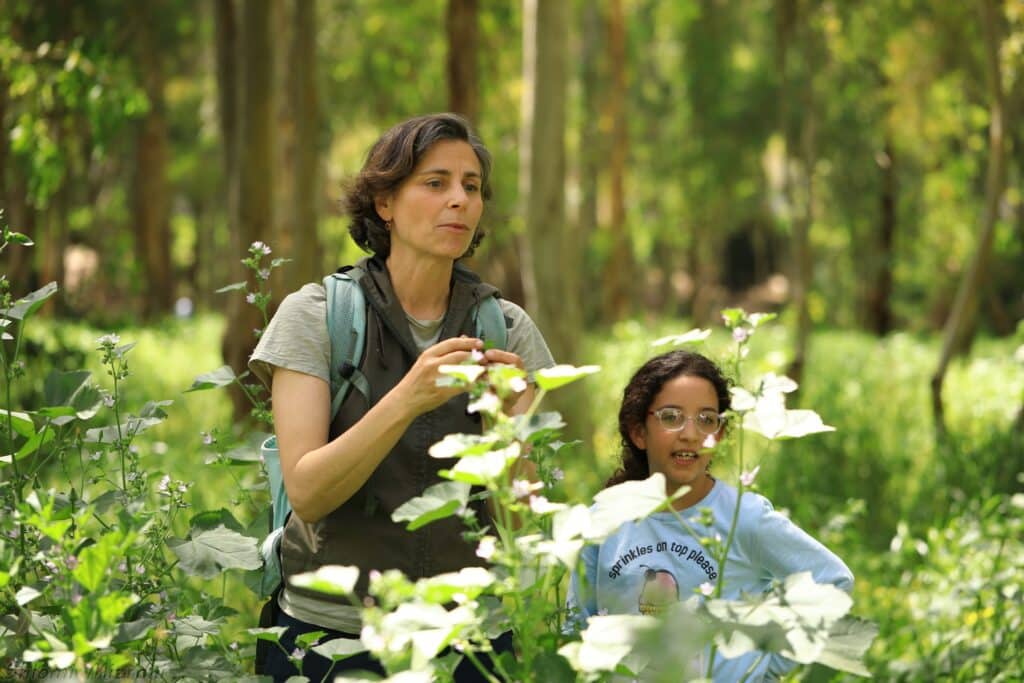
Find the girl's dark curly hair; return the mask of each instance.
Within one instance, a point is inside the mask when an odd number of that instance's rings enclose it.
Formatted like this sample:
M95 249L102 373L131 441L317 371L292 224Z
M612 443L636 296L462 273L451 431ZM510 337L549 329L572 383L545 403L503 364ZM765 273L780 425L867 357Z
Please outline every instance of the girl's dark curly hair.
M667 382L681 375L700 377L710 382L714 388L718 398L718 411L724 413L731 405L730 389L731 382L723 374L716 364L701 354L683 350L675 350L652 358L639 368L625 388L619 414L619 430L622 444L621 465L606 483L606 487L632 480L642 480L651 476L646 450L636 447L629 432L637 426L645 423L651 404Z
M376 210L375 198L394 192L412 172L421 159L435 143L445 140L460 140L468 143L474 150L481 166L481 195L485 201L491 198L490 174L492 157L482 142L473 132L465 118L453 113L439 113L412 118L396 125L382 135L371 148L362 170L347 186L342 202L343 207L350 217L349 233L359 246L385 260L390 252L390 233ZM479 227L464 257L472 255L484 236L484 230Z

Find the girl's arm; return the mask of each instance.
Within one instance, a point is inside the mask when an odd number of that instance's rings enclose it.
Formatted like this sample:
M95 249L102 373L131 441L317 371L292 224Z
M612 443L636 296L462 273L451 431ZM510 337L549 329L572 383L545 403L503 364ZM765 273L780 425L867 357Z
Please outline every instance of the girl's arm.
M416 417L443 404L463 390L437 386L440 365L460 363L482 344L480 340L460 337L443 341L424 351L403 379L354 425L332 441L328 441L330 414L330 391L327 382L314 376L282 368L275 368L272 384L273 413L285 487L294 512L305 522L318 521L349 499L369 478Z

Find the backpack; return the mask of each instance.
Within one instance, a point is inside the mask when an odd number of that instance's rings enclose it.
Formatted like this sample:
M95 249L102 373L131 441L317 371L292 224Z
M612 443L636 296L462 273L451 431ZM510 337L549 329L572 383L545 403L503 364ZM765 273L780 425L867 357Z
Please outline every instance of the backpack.
M349 274L354 268L343 268L323 279L326 295L326 316L331 348L330 357L331 424L351 390L355 388L369 401L370 389L366 378L358 368L363 355L367 318L367 302L357 278ZM271 602L276 605L277 594L282 584L279 550L285 524L292 510L284 485L276 437L272 435L261 444L261 455L267 471L271 500L270 532L261 546L264 568L260 587L263 595L273 595ZM507 348L507 325L503 312L496 296L488 296L478 304L474 314L477 335L502 349Z

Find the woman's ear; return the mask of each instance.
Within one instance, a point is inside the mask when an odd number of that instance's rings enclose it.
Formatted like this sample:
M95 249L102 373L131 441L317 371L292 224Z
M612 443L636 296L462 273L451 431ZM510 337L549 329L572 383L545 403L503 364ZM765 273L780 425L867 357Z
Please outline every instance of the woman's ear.
M630 427L628 431L631 440L636 447L641 450L646 450L646 427L642 424L637 424Z
M386 222L391 220L393 217L391 209L391 199L389 195L380 195L374 198L374 202L375 210L382 220Z

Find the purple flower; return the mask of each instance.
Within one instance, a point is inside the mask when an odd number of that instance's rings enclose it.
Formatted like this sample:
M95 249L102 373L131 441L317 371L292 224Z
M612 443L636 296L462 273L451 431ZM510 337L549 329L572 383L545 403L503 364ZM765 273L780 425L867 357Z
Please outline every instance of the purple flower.
M293 651L291 655L292 658L302 660L306 653L303 649L296 647Z
M246 302L250 304L254 304L256 300L256 295L253 293L248 293L246 296Z
M742 343L746 341L749 336L749 330L742 327L738 327L732 330L732 339L738 343Z
M68 568L73 571L79 566L79 561L77 557L71 554L66 560L66 564Z

